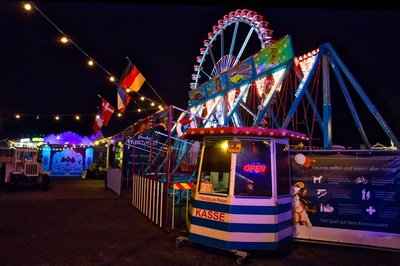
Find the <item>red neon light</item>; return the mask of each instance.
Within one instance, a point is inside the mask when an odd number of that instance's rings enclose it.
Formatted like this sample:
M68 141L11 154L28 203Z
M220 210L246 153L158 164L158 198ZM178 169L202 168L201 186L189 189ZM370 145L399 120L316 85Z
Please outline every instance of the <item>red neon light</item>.
M244 172L253 173L266 173L267 169L267 166L259 163L250 163L243 166L243 170Z

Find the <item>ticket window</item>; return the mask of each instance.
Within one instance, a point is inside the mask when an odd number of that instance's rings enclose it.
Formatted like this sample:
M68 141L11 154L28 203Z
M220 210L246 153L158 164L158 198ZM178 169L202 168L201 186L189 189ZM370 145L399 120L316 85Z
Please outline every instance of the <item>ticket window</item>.
M200 177L199 192L203 194L208 194L224 196L228 195L229 189L230 172L231 158L231 153L227 153L227 140L206 140L204 144L204 150L200 172Z
M272 197L271 157L271 145L270 141L262 140L240 140L242 149L241 152L236 154L235 181L234 196L247 196Z

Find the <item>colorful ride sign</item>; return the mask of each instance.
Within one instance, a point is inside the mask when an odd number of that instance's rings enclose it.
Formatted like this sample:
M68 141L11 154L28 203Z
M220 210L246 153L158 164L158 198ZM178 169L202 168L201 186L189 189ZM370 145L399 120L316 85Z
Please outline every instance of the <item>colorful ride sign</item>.
M274 73L276 71L286 67L288 63L290 63L294 56L290 35L288 35L278 41L262 49L262 50L214 78L202 84L189 92L189 107L201 104L208 100L227 93L231 90L236 89L246 84L253 82L261 77Z

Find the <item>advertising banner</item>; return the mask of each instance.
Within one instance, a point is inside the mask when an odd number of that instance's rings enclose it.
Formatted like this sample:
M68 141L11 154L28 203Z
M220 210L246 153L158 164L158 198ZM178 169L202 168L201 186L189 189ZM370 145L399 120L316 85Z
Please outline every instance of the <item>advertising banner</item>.
M385 151L379 152L333 152L329 153L325 152L311 151L313 152L296 152L291 155L292 184L294 236L300 238L322 240L376 246L376 245L393 248L400 248L400 176L399 172L400 166L400 157L398 151L390 152Z

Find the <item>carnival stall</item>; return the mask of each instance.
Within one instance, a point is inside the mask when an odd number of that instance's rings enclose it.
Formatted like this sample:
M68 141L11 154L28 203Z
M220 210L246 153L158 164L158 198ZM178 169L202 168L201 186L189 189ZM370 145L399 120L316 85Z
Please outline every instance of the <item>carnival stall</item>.
M297 140L307 140L306 135L287 130L252 128L226 127L224 128L201 128L190 129L184 134L183 138L202 141L202 150L195 183L194 193L189 207L189 217L187 224L189 234L187 239L192 242L234 252L238 257L238 263L247 256L249 250L274 250L283 246L292 240L292 203L290 177L289 139ZM186 239L181 237L177 239L177 245Z

